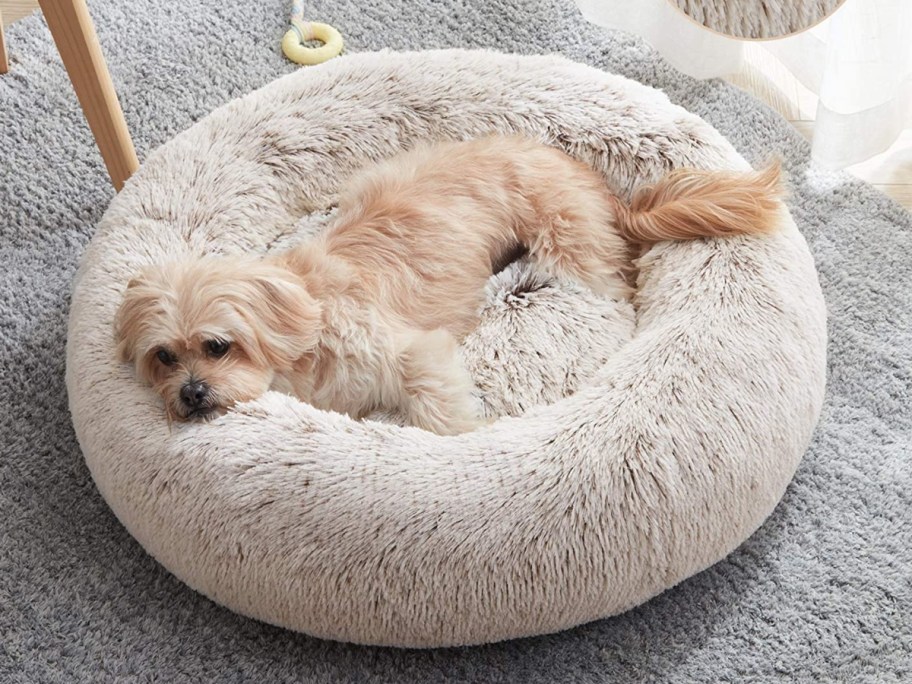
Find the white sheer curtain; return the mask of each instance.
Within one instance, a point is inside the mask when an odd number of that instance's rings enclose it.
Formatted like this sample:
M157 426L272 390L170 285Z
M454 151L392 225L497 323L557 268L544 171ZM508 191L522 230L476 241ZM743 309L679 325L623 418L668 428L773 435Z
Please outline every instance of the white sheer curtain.
M912 0L848 0L830 18L810 30L790 37L762 42L762 46L776 56L802 84L819 96L812 146L814 159L830 167L843 167L862 161L887 149L905 128L912 126ZM743 42L710 32L686 17L666 0L574 0L586 18L599 25L626 30L642 36L679 70L699 78L724 76L741 69Z

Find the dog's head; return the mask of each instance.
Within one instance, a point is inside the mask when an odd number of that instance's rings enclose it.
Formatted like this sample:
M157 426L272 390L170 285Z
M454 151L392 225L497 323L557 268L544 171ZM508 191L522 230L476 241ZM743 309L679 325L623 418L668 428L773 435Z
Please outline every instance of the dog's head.
M277 372L286 371L317 344L321 330L321 309L300 279L286 269L263 260L239 257L221 258L208 257L200 260L179 262L148 268L130 282L115 322L118 359L135 364L137 375L162 394L169 417L184 420L217 416L237 402L253 399L268 390Z

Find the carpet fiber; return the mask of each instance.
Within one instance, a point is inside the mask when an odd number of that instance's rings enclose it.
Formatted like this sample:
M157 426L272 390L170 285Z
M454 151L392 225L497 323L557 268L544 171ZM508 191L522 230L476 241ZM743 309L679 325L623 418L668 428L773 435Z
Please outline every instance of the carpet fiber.
M87 473L70 425L63 379L63 354L70 282L80 255L112 192L42 20L32 17L8 31L13 71L0 79L0 593L0 680L13 682L134 681L422 681L546 682L565 681L907 681L912 675L912 465L912 217L888 199L845 176L827 174L808 165L808 148L788 125L754 100L718 82L697 83L672 71L638 40L587 26L569 3L468 0L362 3L349 1L308 3L312 16L338 26L352 50L495 46L522 53L556 52L663 88L673 100L709 120L752 162L780 153L793 180L792 212L814 251L830 313L829 393L817 436L783 502L765 525L728 559L629 613L560 634L471 649L403 651L358 647L316 640L241 618L193 593L149 558L110 514ZM216 106L291 70L277 46L285 27L286 2L158 4L134 15L114 0L89 3L141 157Z

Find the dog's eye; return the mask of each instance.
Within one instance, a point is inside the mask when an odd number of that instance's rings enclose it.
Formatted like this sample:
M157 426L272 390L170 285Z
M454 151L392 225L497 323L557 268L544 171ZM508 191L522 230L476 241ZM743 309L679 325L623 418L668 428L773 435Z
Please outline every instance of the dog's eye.
M224 356L228 351L230 347L230 342L221 340L209 340L206 344L208 351L211 356L218 357Z
M165 349L159 349L156 354L157 359L163 364L167 366L173 365L176 361L175 357L172 353Z

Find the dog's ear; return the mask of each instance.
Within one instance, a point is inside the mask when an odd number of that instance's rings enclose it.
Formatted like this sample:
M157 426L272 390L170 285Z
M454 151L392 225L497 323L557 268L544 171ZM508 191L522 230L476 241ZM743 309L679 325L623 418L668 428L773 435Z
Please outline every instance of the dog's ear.
M121 362L132 362L136 360L138 343L150 315L156 306L159 295L158 291L151 287L144 277L138 276L129 281L122 303L115 316L114 329L117 359Z
M238 274L243 281L243 303L238 307L238 312L246 322L257 349L248 349L248 353L259 351L261 358L256 360L274 368L288 368L318 344L322 331L322 308L307 290L304 282L293 273L281 267L264 262L252 264L244 273Z

